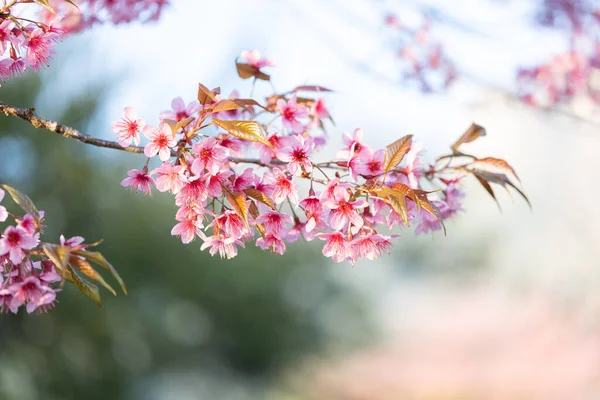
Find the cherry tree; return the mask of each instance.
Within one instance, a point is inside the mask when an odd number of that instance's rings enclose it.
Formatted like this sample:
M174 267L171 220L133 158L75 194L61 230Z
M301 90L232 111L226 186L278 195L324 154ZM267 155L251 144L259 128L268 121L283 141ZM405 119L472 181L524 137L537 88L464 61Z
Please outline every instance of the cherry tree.
M495 199L496 187L514 190L528 202L516 172L504 159L467 153L468 144L487 134L484 128L473 122L446 153L427 164L422 158L423 145L406 134L381 149L369 147L368 133L359 128L342 133L343 145L334 159L319 160L317 156L335 128L327 102L335 92L321 85L301 85L278 92L270 82L274 63L255 50L244 51L234 63L239 78L252 81L254 85L270 85L273 93L261 99L234 91L228 95L199 83L196 100L178 98L152 122L139 118L131 105L112 124L114 141L101 139L37 115L34 109L0 103L0 112L22 119L34 126L89 145L142 155L139 168L128 171L120 185L148 196L155 190L171 194L178 209L170 235L179 237L184 244L200 241L200 249L230 260L250 244L275 254L285 254L288 245L300 239L319 242L323 256L353 265L361 259L373 260L388 252L397 236L395 229L415 226L416 235L446 230L443 223L463 210L463 179L474 178ZM86 243L83 237L59 238L58 243L42 241L45 213L37 209L32 200L12 186L2 185L0 192L0 221L6 224L0 239L0 310L15 312L22 306L29 312L51 309L64 282L73 283L87 296L101 305L98 284L116 294L93 265L108 270L126 294L126 287L113 266L96 249L100 242ZM71 34L97 24L156 20L166 5L166 0L77 1L61 0L16 0L4 3L0 11L0 77L10 79L28 70L36 71L51 61L54 44ZM455 71L438 46L432 46L423 53L432 68L441 69L445 87L452 82ZM6 192L22 210L6 209ZM407 50L405 55L415 62L420 55ZM399 21L391 19L387 23L400 29Z

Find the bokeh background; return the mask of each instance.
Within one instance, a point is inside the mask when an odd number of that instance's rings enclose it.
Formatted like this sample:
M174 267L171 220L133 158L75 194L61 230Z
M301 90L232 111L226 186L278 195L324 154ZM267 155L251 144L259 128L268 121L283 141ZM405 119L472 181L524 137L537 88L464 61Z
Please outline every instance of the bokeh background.
M600 212L597 208L600 136L596 107L577 101L567 113L535 110L506 95L514 90L514 73L519 65L537 63L567 46L564 36L532 24L536 1L418 1L390 2L359 0L206 1L174 0L161 19L155 24L98 27L62 43L50 68L2 85L0 100L19 106L35 106L39 114L103 138L112 138L110 122L119 118L124 106L133 106L151 124L176 96L193 101L198 82L248 94L251 82L238 80L233 61L243 49L257 48L275 60L272 82L279 91L301 84L320 84L336 90L328 98L336 123L322 158L330 158L341 144L341 132L363 127L367 143L376 149L410 132L425 145L428 160L441 153L474 121L486 127L488 136L469 146L472 153L505 158L517 169L534 209L499 192L503 213L474 181L466 182L465 211L448 225L448 235L416 236L406 229L388 257L352 266L332 263L320 255L319 243L294 243L284 256L270 255L250 246L230 262L200 252L198 242L185 246L170 234L176 212L170 196L157 193L150 198L130 193L119 185L127 170L143 164L141 156L87 146L32 127L17 119L0 116L0 179L28 194L47 215L46 240L57 241L59 235L81 235L90 241L105 239L101 249L127 282L130 295L112 298L104 292L104 308L98 308L73 288L66 287L55 310L44 316L0 315L0 399L331 399L338 400L439 399L600 399ZM426 8L451 21L436 28L448 52L470 79L460 79L447 93L427 94L398 83L383 31L382 12L391 7L407 19ZM258 84L255 94L268 94L269 86Z

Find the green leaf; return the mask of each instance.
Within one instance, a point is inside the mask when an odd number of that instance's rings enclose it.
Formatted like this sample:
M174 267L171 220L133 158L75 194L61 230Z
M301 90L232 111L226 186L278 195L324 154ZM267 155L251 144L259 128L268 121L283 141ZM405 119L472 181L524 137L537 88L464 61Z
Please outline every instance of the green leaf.
M68 260L71 266L85 275L95 280L108 290L115 296L118 294L115 291L103 278L92 266L92 265L85 260L80 258L77 256L73 256Z
M71 266L68 266L68 269L72 275L74 282L80 291L89 298L95 302L98 306L102 307L102 304L98 287L95 285L81 278L74 270Z
M124 293L127 294L127 290L124 282L116 270L106 259L100 252L96 252L81 250L79 250L72 253L83 257L87 260L92 262L106 269L111 272L112 276L116 279Z
M41 220L39 212L30 198L26 195L22 193L10 186L4 184L0 186L2 186L11 196L15 203L21 207L25 212L29 214L33 217L36 228L40 228L39 227Z

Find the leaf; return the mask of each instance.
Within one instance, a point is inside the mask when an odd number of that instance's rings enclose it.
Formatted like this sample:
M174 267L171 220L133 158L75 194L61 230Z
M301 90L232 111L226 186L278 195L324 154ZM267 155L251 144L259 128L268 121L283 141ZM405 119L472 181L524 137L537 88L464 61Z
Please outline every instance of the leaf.
M83 250L79 250L72 253L83 257L87 260L93 262L98 265L108 270L117 281L119 283L122 290L127 295L127 290L124 282L116 270L106 259L100 252L95 252Z
M273 146L265 137L257 121L244 121L242 120L226 121L213 118L214 125L215 124L234 136L241 139L252 142L258 142L266 145L269 147L273 148Z
M390 205L395 213L399 215L407 228L409 226L408 217L408 209L405 196L401 195L395 195L389 194L391 195L386 196L386 203Z
M97 281L108 290L115 296L117 295L115 291L103 278L86 260L82 259L77 256L72 256L69 260L69 264L76 269L85 275Z
M162 120L165 124L166 123L171 129L174 136L178 130L184 128L196 119L193 117L189 117L179 121L175 121L170 119L166 119Z
M72 275L74 282L80 291L89 298L95 302L98 306L102 307L102 305L99 290L97 286L85 280L78 276L71 266L68 266L68 269Z
M261 108L266 109L256 101L252 99L226 99L220 101L213 106L212 111L214 113L238 109L242 108L252 113L253 113L252 106L257 106Z
M387 172L394 168L401 163L404 157L409 150L412 143L412 135L406 135L386 147L385 152L385 156L384 160L383 169Z
M60 274L62 274L67 268L68 263L70 255L70 247L66 246L54 246L46 244L42 247L44 252L47 256L53 263Z
M512 183L508 177L504 174L500 173L496 173L482 170L472 169L468 169L473 175L482 179L488 182L494 183L499 185L503 187L508 190L507 186L509 186L516 190L524 199L531 209L531 204L529 200L522 190Z
M254 77L254 78L266 81L270 81L270 76L264 73L259 69L249 64L236 62L236 67L239 77L243 79L248 79Z
M331 92L333 91L329 89L321 86L313 85L300 85L302 86L298 86L292 90L292 93L302 91L327 92Z
M26 195L22 193L10 186L4 184L0 186L2 186L11 196L15 203L21 207L25 212L29 214L33 217L36 228L40 228L39 227L41 221L39 212L30 198Z
M487 181L479 176L475 175L474 175L478 181L492 197L498 206L498 207L502 212L500 204L497 199L491 186Z
M249 224L248 217L249 210L244 193L238 192L233 192L228 188L226 186L222 185L223 190L228 201L237 214L243 219L247 227L249 228Z
M439 210L433 203L431 203L427 197L428 192L420 190L416 190L414 191L418 198L421 206L424 209L430 214L436 218L440 223L443 229L445 237L447 233L443 219Z
M459 146L465 143L472 142L478 138L486 135L486 130L482 126L472 123L462 136L450 147L454 153L457 153Z
M513 175L520 183L520 180L514 169L505 160L491 157L484 158L475 160L472 164L478 167L494 167Z
M55 14L55 10L51 7L48 1L49 0L34 0L34 2L45 7L46 8L53 14Z
M207 87L200 83L199 84L198 94L197 97L201 105L204 105L209 104L215 102L216 98L214 91L209 90Z
M78 9L79 10L80 10L79 6L71 0L64 0L68 3L72 5Z
M250 203L249 210L250 215L255 219L260 215L258 208L255 202L251 201ZM263 224L256 224L255 227L262 237L264 238L266 231L266 230Z
M271 208L271 209L276 210L276 208L274 203L271 198L269 198L266 194L259 190L250 188L248 189L244 189L243 191L247 196L260 202L266 205Z

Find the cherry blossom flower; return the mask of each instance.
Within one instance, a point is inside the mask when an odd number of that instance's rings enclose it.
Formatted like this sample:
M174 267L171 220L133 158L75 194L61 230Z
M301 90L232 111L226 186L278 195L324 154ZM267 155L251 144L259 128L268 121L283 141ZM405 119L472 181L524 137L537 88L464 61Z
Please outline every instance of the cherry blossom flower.
M266 232L277 235L281 233L285 228L287 224L291 225L293 223L292 219L289 215L280 213L280 212L273 210L268 212L260 215L255 219L255 223L264 225Z
M7 49L9 44L18 45L18 40L16 36L11 32L15 27L14 22L7 19L0 23L0 55L4 54Z
M131 169L133 170L128 171L128 177L121 181L121 185L125 187L129 187L136 190L136 192L141 190L145 194L151 194L151 185L155 185L155 182L151 175L148 174L146 169L141 171L136 169Z
M179 221L173 228L171 231L171 236L179 236L184 244L190 243L194 239L196 235L200 235L202 226L202 223L195 218L189 219L191 218L178 217L176 221Z
M181 165L174 165L169 162L163 162L160 167L154 169L151 173L151 175L157 175L155 182L156 187L160 192L164 192L168 191L176 195L183 187L187 181L186 171L187 171L185 167Z
M349 160L358 155L367 147L362 144L363 136L363 132L360 128L354 130L352 136L346 132L343 133L342 139L345 147L342 151L338 152L337 157L343 160Z
M26 303L26 309L29 314L39 307L51 305L54 301L56 296L55 291L49 286L43 283L37 278L33 276L29 276L22 281L9 286L7 289L13 293L13 297L10 303L11 311L17 309L22 305Z
M272 253L283 255L286 250L286 246L284 241L279 237L275 234L269 233L262 237L256 240L256 245L263 250L270 249Z
M307 220L305 227L306 232L311 232L318 227L323 225L322 216L324 212L323 204L322 204L320 199L313 192L310 196L300 201L299 205L303 208L306 216Z
M302 171L311 172L312 170L312 164L308 157L314 148L315 146L311 139L305 139L302 135L297 135L290 138L288 145L277 152L277 157L281 160L288 163L287 166L288 170L294 175L300 175Z
M349 252L348 242L346 241L344 236L341 232L335 231L336 232L322 233L318 233L316 236L322 240L325 240L326 242L323 248L322 253L325 257L330 257L334 261L338 263L343 261L350 255Z
M185 103L181 97L176 97L178 98L173 99L171 105L172 110L165 111L160 114L160 120L169 119L178 122L192 116L200 110L201 106L198 101L191 101L186 107Z
M357 210L368 206L368 203L363 199L357 199L353 201L350 201L350 193L345 188L337 186L334 192L334 198L329 200L324 201L324 205L332 210L330 214L330 223L332 228L336 230L340 230L349 222L359 229L363 224L363 219L360 215Z
M235 211L231 210L225 210L222 214L214 215L213 213L214 219L208 227L216 227L222 229L226 236L232 237L238 239L245 237L249 232L248 228L245 222Z
M379 258L382 251L386 251L391 247L390 236L385 236L378 234L366 234L358 237L350 242L348 247L349 251L349 257L354 261L360 258L372 260Z
M22 228L12 226L8 226L4 231L0 240L0 255L9 254L10 261L14 264L19 264L23 259L25 255L24 250L30 250L38 246L39 240L29 234Z
M28 214L27 214L19 221L17 226L25 231L30 235L35 235L37 229L36 226L35 221L32 215Z
M237 249L236 245L243 247L245 247L242 241L238 240L233 237L226 237L222 235L214 235L205 239L201 247L201 250L205 250L206 248L210 247L209 253L213 256L218 252L221 258L231 259L237 255Z
M276 157L276 153L281 150L289 144L290 138L289 136L282 136L275 132L271 133L267 136L267 140L271 143L271 147L266 145L262 143L253 143L253 147L259 150L259 157L261 162L265 164L269 164L272 159Z
M46 32L41 28L37 28L27 35L28 37L23 44L27 48L26 55L26 63L35 71L39 70L42 65L49 63L50 58L53 53L52 48L55 43L57 38L56 34Z
M146 126L144 120L137 118L135 111L132 107L125 107L124 112L124 118L118 121L113 122L112 125L113 132L117 133L117 140L120 145L124 147L130 146L132 141L137 147L140 143L140 137L139 132L144 130L145 126Z
M11 58L0 60L0 79L7 79L18 76L26 70L26 66L25 62L23 58Z
M158 154L161 161L167 161L171 156L171 149L177 145L177 141L170 127L165 123L161 123L158 128L146 126L144 130L144 135L151 141L144 147L144 154L148 157L152 157Z
M255 68L260 69L266 66L274 66L274 63L270 59L262 57L260 52L256 49L248 51L244 50L241 54L241 58L247 63Z
M324 98L318 98L311 107L310 110L310 114L316 119L322 119L329 118L331 117L328 109L328 105L326 103Z
M229 149L219 145L214 137L209 137L193 146L193 152L197 158L192 162L191 171L196 175L203 175L205 167L210 174L214 175L218 173L222 165L229 155Z
M272 195L277 205L288 199L294 204L298 203L298 191L297 187L285 173L278 168L274 168L270 173L265 173L264 178L266 183L273 185L273 190Z
M283 99L277 100L277 107L279 111L282 118L283 126L287 128L292 130L293 133L302 133L305 129L304 124L297 119L303 118L308 116L308 112L305 106L297 104L296 96L294 93L287 102Z
M370 149L366 149L357 156L352 159L356 161L352 165L352 174L354 178L356 173L356 175L360 175L366 177L373 177L384 173L383 167L385 152L383 149L378 150L374 153L371 153Z

